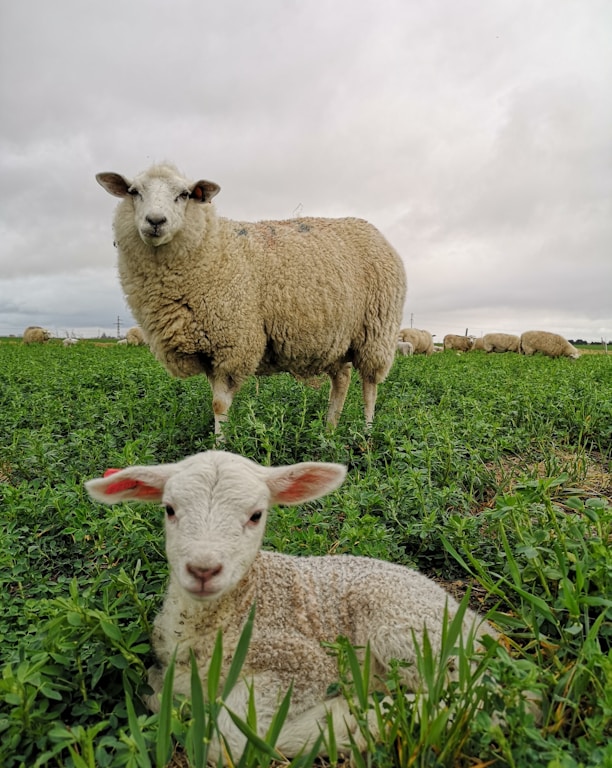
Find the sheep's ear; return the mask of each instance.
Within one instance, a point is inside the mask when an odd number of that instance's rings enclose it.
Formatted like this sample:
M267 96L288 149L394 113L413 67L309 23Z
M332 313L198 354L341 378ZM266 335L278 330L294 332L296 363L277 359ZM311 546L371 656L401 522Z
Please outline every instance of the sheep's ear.
M108 172L104 172L96 174L96 179L101 186L111 195L122 198L128 196L128 190L132 183L118 173Z
M126 500L135 500L145 502L157 502L161 501L165 484L174 472L174 464L153 466L137 466L121 470L109 469L104 473L104 477L87 481L85 486L90 496L98 501L108 504L112 504Z
M205 180L199 180L191 187L190 198L198 202L205 203L209 202L220 192L220 186L214 182Z
M340 464L313 462L306 462L284 467L269 468L266 480L271 496L271 504L282 504L289 505L301 503L318 498L338 488L346 477L346 467Z

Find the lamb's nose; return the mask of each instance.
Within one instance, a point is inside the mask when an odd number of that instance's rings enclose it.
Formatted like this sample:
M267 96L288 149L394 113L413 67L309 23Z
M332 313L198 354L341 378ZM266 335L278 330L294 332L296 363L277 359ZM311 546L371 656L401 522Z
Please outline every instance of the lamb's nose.
M187 564L187 571L196 578L205 583L217 575L222 571L222 565L218 565L210 568L201 568L195 565Z
M146 220L152 226L159 226L167 222L167 218L164 216L147 215Z

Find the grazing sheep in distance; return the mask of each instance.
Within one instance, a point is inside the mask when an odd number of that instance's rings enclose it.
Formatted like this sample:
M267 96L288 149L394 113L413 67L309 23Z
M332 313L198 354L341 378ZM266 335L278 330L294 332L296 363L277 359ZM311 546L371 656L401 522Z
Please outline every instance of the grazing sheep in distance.
M408 341L397 341L397 350L401 356L412 356L414 353L414 347L412 343Z
M405 328L400 330L399 337L400 341L412 343L414 350L414 354L424 354L428 356L432 354L434 350L433 338L431 333L425 330L412 328Z
M24 344L37 343L46 343L51 337L51 333L47 330L39 326L29 326L24 331L22 340Z
M280 467L261 466L244 457L221 451L205 451L175 463L107 471L104 477L85 483L91 497L108 505L127 500L161 503L166 511L166 549L171 574L163 606L154 623L152 643L160 667L149 670L149 683L155 692L148 704L157 711L164 673L176 651L175 693L190 696L190 648L194 653L204 688L217 632L223 631L224 678L251 606L256 605L254 627L241 678L226 700L227 707L245 719L252 686L259 734L264 737L281 698L293 684L291 706L276 746L284 755L295 756L307 741L312 743L325 723L326 711L332 713L337 741L345 750L349 745L349 732L357 739L358 729L344 698L327 693L338 677L337 662L321 644L335 641L342 634L356 647L370 646L372 662L372 686L379 685L393 658L406 661L400 672L409 691L423 689L417 670L414 638L422 645L425 627L435 656L440 651L445 610L452 618L459 605L444 589L423 574L403 566L370 558L345 555L316 557L294 556L260 550L269 508L277 504L294 505L312 500L339 488L347 469L339 464L309 462ZM496 631L481 617L467 609L461 629L466 648L471 634L479 641L484 634L496 638ZM218 723L235 757L240 754L245 738L224 711ZM448 667L449 679L456 679L456 661Z
M484 351L484 344L483 337L479 337L474 340L474 343L471 349L471 351Z
M453 334L448 334L444 336L443 345L444 350L453 350L466 352L471 350L475 341L475 337L471 336L464 336Z
M519 353L520 351L520 337L512 334L502 333L488 333L483 336L483 348L488 353L501 353L509 351Z
M126 336L126 343L129 345L139 346L142 345L146 345L146 343L142 329L138 326L134 326L127 331Z
M204 372L212 388L216 434L220 433L233 399L247 377L287 371L302 379L325 373L332 379L327 421L334 426L341 413L350 382L351 363L361 376L366 423L372 423L378 384L384 380L393 362L406 289L405 269L397 253L374 226L360 219L298 218L284 221L242 222L218 217L211 201L221 188L213 181L188 181L171 165L155 166L131 180L115 173L99 173L96 178L107 192L122 199L114 216L114 229L120 280L129 305L154 353L171 374L182 378Z
M78 344L78 339L72 337L68 337L63 339L62 343L64 347L72 346L76 344Z
M520 336L520 351L525 355L532 355L537 352L552 357L560 357L564 356L569 358L576 359L580 357L579 351L562 336L558 334L545 331L527 331Z

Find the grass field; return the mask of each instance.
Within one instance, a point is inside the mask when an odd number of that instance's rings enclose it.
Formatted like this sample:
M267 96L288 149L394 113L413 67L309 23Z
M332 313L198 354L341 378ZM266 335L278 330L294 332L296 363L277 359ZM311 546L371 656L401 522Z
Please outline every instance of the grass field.
M271 514L265 547L296 554L352 553L377 557L419 568L490 616L506 640L486 662L480 710L460 686L438 700L409 708L400 695L391 710L378 712L386 735L363 755L353 755L355 766L521 766L557 768L612 766L612 556L611 552L612 356L588 354L575 361L502 355L444 353L428 357L399 358L380 391L372 434L364 434L359 382L354 379L338 430L327 432L324 422L328 385L306 386L285 375L249 381L234 401L224 447L268 465L308 460L338 461L349 465L348 479L337 492L319 501ZM210 390L204 379L173 380L145 349L91 344L30 346L7 340L0 344L0 501L2 522L0 624L0 766L202 766L196 741L202 727L194 708L178 701L158 715L148 715L140 699L151 658L148 635L167 579L161 511L154 506L101 508L86 496L82 481L100 475L107 467L175 460L213 446ZM351 678L351 651L339 644L339 684L359 712L365 707ZM518 702L527 687L542 692L543 721L538 724ZM273 765L271 751L253 743L237 766ZM504 728L491 718L493 708L504 713ZM314 758L304 755L291 764L312 766Z

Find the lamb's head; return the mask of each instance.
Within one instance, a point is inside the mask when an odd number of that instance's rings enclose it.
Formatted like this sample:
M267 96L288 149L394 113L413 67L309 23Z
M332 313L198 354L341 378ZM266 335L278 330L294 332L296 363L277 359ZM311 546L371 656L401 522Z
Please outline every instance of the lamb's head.
M257 554L263 538L268 509L275 504L297 504L316 498L336 489L345 478L346 468L338 464L307 462L283 467L265 467L241 456L222 451L206 451L176 463L151 466L136 466L121 470L108 470L103 478L88 481L85 486L92 497L109 505L129 499L146 502L161 502L165 510L166 522L166 550L173 578L187 595L197 600L213 600L232 590L243 578Z
M161 165L153 167L130 180L117 173L107 172L97 174L96 179L104 189L112 195L121 198L130 198L132 202L135 226L141 238L147 244L155 247L168 244L182 227L189 205L208 203L221 189L215 182L203 180L191 182L184 178L173 166Z

